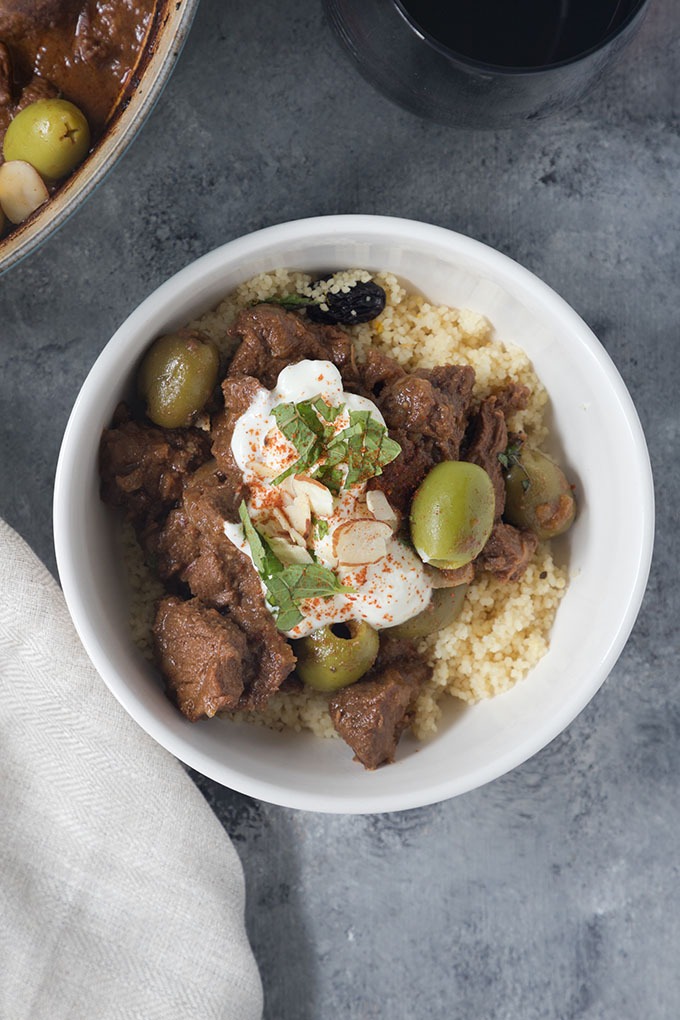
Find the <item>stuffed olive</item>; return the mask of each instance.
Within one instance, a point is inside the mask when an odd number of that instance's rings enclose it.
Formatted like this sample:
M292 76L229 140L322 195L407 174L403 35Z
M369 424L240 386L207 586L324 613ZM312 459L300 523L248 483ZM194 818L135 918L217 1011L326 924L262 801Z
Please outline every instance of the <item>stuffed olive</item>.
M414 617L388 630L388 634L410 640L418 639L438 632L455 621L460 614L463 606L468 585L462 584L454 587L435 589L432 593L431 601L425 609Z
M28 105L13 118L6 131L3 149L5 161L21 160L31 164L46 181L56 181L71 173L85 157L90 147L90 129L86 118L79 108L67 100L54 98L39 100Z
M362 677L374 663L379 649L379 634L364 621L351 621L346 624L342 624L322 627L306 637L295 642L294 648L297 659L296 670L303 682L316 690L332 692L350 685Z
M219 353L212 342L198 333L186 329L157 339L147 353L141 365L138 378L139 390L146 403L147 416L156 424L168 428L184 427L190 425L205 406L212 394L218 380L219 370Z
M478 465L462 461L443 461L430 470L414 496L410 514L411 537L415 548L422 560L442 569L457 569L472 561L481 552L491 533L495 514L495 495L490 476Z
M505 475L506 493L505 519L516 527L532 531L541 540L547 540L563 534L571 525L575 517L576 505L572 490L561 468L544 453L525 446Z

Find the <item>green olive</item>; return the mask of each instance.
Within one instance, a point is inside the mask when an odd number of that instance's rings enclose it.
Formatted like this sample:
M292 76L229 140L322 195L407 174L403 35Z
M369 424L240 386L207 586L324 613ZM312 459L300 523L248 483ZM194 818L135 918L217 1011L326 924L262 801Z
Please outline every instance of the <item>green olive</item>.
M176 428L190 425L198 413L203 410L217 383L219 372L219 353L212 342L189 330L181 330L176 333L161 337L152 344L141 365L138 378L139 390L146 401L148 417L155 423L166 428Z
M495 514L495 495L490 476L478 465L463 461L443 461L434 467L427 475L414 496L410 517L411 539L421 559L441 569L456 569L470 562L481 552L491 532Z
M506 502L504 515L506 520L517 527L533 531L540 540L547 540L562 534L572 525L577 506L570 486L561 468L545 454L525 446L519 455L519 463L514 463L506 473Z
M7 128L3 148L5 161L18 160L29 162L47 181L56 181L70 173L86 156L90 146L90 130L85 116L74 104L62 99L43 99L30 104L17 114Z
M432 597L428 606L414 617L401 624L388 629L389 634L401 638L413 640L436 633L452 623L459 615L463 606L468 585L462 584L454 587L435 589L432 593Z
M379 649L379 638L377 632L364 621L351 621L345 624L336 624L320 628L310 635L295 642L294 649L297 659L296 671L305 684L319 691L335 691L350 685L362 677L374 663Z

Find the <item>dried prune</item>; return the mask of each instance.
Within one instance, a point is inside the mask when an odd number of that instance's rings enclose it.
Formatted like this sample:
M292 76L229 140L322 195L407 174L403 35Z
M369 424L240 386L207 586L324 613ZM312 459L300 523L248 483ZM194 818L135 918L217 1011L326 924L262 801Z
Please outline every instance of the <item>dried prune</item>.
M315 305L309 305L306 310L309 318L315 322L325 324L338 324L349 325L368 322L378 317L385 307L386 297L384 289L372 281L364 282L358 281L346 292L326 293L323 303L327 305L327 310Z

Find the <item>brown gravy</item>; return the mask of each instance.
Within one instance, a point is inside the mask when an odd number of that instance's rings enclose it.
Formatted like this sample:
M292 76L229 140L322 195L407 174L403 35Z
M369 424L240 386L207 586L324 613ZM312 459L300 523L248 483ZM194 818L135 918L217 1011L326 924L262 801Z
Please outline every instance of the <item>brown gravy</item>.
M87 117L94 142L100 137L126 91L132 85L134 73L152 29L156 12L163 4L163 0L0 0L0 141L13 114L35 99L56 95L60 95L76 104Z

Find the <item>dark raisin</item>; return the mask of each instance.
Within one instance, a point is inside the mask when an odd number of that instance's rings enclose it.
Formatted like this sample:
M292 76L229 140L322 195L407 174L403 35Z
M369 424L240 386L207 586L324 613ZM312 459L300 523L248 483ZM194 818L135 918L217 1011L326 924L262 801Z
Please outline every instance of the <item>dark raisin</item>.
M307 315L314 322L326 324L344 324L348 325L368 322L378 317L385 307L386 297L384 289L373 282L356 282L348 292L330 293L325 296L324 303L328 306L328 310L323 310L315 305L310 305L307 309Z

